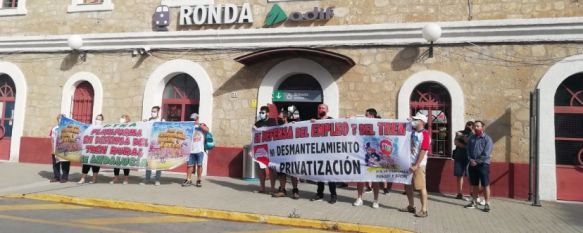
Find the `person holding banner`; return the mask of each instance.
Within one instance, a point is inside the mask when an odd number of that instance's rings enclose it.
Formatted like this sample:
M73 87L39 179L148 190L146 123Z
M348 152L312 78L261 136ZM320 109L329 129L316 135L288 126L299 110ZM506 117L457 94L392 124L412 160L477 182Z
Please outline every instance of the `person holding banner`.
M299 117L299 112L295 106L293 104L287 108L283 108L280 112L280 115L278 121L278 125L282 125L295 122L300 120ZM287 175L284 173L278 173L280 184L279 191L271 196L276 197L283 197L287 196L286 188ZM291 181L293 189L292 190L292 199L299 199L298 178L292 176Z
M162 121L160 117L160 107L158 106L153 106L151 110L151 117L147 120L150 121L158 122ZM152 174L152 170L146 169L144 181L140 182L140 185L144 185L150 182L151 174ZM160 183L159 179L160 181L162 171L160 170L155 170L155 181L154 185L159 187Z
M190 117L194 121L195 129L191 148L189 157L187 163L187 179L183 182L182 187L185 187L193 185L192 180L192 175L195 171L197 175L196 187L201 187L202 166L205 154L205 147L204 143L205 134L209 132L208 127L203 123L199 123L199 115L196 113L192 113Z
M327 119L333 119L327 115L328 111L328 106L325 104L319 104L317 110L318 118L316 119L320 120ZM317 192L315 196L310 200L313 201L320 201L323 199L324 195L324 186L325 186L324 182L317 182ZM328 185L331 197L329 201L330 204L334 204L337 202L336 183L337 182L328 182ZM312 119L312 123L313 122L317 121L314 119Z
M65 115L60 113L57 117L57 126L53 127L50 133L52 149L52 154L53 170L54 176L50 182L56 182L65 183L68 181L68 177L70 168L70 162L59 158L55 155L57 146L57 142L59 134L59 127L60 119Z
M431 139L431 134L424 128L428 121L428 117L418 112L412 119L411 123L414 131L411 135L411 159L412 163L409 171L414 174L410 185L405 185L406 194L408 199L408 206L399 210L403 212L415 213L416 217L428 217L427 203L428 201L428 196L426 188L426 180L425 178L426 174L427 154L430 149ZM413 189L420 191L421 210L416 213L416 209L414 206Z
M117 182L119 177L120 172L120 168L115 168L113 169L114 173L114 178L111 182L110 180L110 184L113 184ZM128 184L128 180L130 172L130 169L126 169L128 168L124 169L123 168L124 178L123 184L125 185ZM121 116L120 121L121 124L129 123L131 121L129 115L125 114Z
M90 169L92 170L92 180L88 183L92 184L97 182L97 178L100 168L99 166L95 166L83 164L82 167L82 174L81 178L78 183L80 184L84 184L85 182L86 177ZM103 123L104 117L102 114L98 114L100 115L97 115L95 120L94 123L96 125L102 125Z
M370 188L368 184L370 182L357 182L357 198L353 205L355 206L359 206L363 205L362 195L363 195L365 183L368 189ZM374 201L372 204L372 208L379 209L379 204L378 199L380 182L373 182L371 183L373 193ZM373 159L376 161L380 161L380 156L373 151L374 149L367 147L366 161L369 161L369 159ZM375 108L371 108L366 110L365 115L366 118L380 118Z
M276 120L268 117L269 109L267 106L261 106L259 114L259 120L255 123L254 127L256 128L276 126L278 124ZM260 189L256 192L261 193L265 193L265 185L267 173L266 169L268 169L268 164L264 164L257 160L256 161L257 163L256 168L258 172L260 184ZM275 188L276 172L271 170L270 174L271 194L275 193Z

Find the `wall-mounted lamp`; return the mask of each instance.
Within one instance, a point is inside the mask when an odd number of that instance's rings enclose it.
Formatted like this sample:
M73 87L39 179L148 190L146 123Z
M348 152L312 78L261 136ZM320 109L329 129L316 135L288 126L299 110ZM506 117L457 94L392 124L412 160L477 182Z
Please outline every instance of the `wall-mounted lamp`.
M442 30L440 26L437 24L433 23L429 23L423 27L422 32L423 38L429 42L430 42L429 53L429 58L433 58L433 44L440 38L442 34Z
M71 35L68 39L68 44L70 48L74 51L80 51L80 50L83 45L83 39L81 36L77 35ZM86 61L86 52L81 52L79 57L83 62Z

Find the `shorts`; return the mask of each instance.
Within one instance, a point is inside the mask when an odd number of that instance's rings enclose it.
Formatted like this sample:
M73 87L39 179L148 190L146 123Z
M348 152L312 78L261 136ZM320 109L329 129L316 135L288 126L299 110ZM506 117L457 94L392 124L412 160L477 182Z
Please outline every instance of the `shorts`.
M470 180L470 184L473 186L477 186L481 184L484 187L489 186L489 164L483 163L481 163L475 166L469 166L468 171Z
M415 190L421 190L426 188L426 167L424 166L419 166L419 168L414 172L413 177L413 186Z
M466 158L462 158L460 159L454 159L454 176L457 177L467 176L467 171L469 163L469 160Z
M198 153L192 153L190 154L187 162L187 166L190 167L195 166L193 165L202 166L204 158L204 152L200 152Z

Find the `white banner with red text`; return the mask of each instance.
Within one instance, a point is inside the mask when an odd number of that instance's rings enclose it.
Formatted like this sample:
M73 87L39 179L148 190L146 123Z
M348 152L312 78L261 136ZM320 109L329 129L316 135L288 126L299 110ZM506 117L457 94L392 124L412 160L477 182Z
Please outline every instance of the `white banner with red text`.
M411 127L408 121L366 118L346 118L299 122L278 126L253 129L253 135L252 153L256 161L265 165L278 172L303 179L327 182L392 182L406 184L410 184L412 176L409 171L411 164Z

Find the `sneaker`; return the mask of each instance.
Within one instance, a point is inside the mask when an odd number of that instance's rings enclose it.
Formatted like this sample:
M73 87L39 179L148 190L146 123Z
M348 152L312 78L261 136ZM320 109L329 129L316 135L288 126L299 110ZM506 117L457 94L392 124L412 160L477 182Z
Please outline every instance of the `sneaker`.
M128 181L122 181L124 182L121 184L126 185L128 184Z
M143 181L138 184L143 186L144 184L145 186L147 182L145 181Z
M378 201L374 201L372 205L372 208L377 209L381 206L379 204Z
M475 201L471 201L470 203L464 206L464 208L471 209L475 209L476 207L477 206Z
M331 196L331 199L329 201L330 204L335 204L337 201L337 197L335 196Z
M272 197L278 198L279 197L286 197L287 195L286 191L284 190L279 189L281 190L277 192L272 195Z
M359 206L363 205L363 202L361 198L357 198L355 202L354 201L353 206Z
M154 183L155 186L160 186L160 182L159 181L155 181L155 185Z
M383 194L388 194L389 193L389 189L383 189Z
M184 187L191 186L192 185L192 181L187 179L185 180L184 181L181 186Z
M300 198L299 191L298 189L293 189L292 194L292 199L295 199L296 200Z
M196 187L202 187L201 180L197 180L196 183Z
M315 196L310 200L313 201L322 201L323 197L324 196L315 195L317 196Z
M58 179L52 179L51 178L50 183L56 183L61 181Z
M477 201L478 205L484 206L486 203L485 199L480 198L479 197Z
M373 190L369 187L368 187L365 189L365 193L372 193Z
M420 211L416 213L415 216L416 217L418 217L423 218L428 217L428 212L426 211Z
M83 178L77 182L79 183L77 184L84 184L85 183L85 179Z
M483 211L486 212L490 212L491 208L490 210L490 205L489 204L485 204L484 207Z
M66 183L69 181L66 179L62 179L61 178L60 183Z
M456 197L456 199L462 200L463 199L463 195L460 193L458 193Z
M416 212L416 208L415 207L407 206L407 207L399 209L400 212L402 212L415 213Z
M115 185L115 180L114 182L113 180L108 183L113 185L114 183Z

